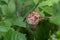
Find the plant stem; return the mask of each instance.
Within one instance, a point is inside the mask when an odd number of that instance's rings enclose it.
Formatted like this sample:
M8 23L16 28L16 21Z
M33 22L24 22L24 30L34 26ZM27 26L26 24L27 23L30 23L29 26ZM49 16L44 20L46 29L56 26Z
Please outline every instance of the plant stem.
M17 3L18 5L18 0L15 0L16 10L16 16L18 16L18 6Z
M40 2L40 0L34 7L32 10L33 11L37 8Z
M52 18L50 16L46 16L44 17L39 17L42 18Z

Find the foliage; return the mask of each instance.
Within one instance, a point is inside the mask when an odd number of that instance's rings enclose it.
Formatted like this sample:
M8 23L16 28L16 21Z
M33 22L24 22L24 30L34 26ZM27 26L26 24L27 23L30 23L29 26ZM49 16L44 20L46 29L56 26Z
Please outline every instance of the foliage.
M55 34L57 30L60 25L60 0L16 0L18 1L14 0L0 0L0 40L48 40L51 34L52 35L54 32ZM35 30L34 27L26 23L25 17L26 19L26 17L29 13L35 6L38 2L40 2L39 5L36 6L35 11L39 12L42 17L46 17L45 16L50 18L42 18L39 20L41 20L37 26ZM17 15L18 13L18 17ZM30 28L32 27L32 29Z

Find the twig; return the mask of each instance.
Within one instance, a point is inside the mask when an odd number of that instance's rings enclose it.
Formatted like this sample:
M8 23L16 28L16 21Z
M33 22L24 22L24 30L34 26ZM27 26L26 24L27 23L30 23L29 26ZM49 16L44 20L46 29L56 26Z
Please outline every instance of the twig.
M46 16L44 17L39 17L42 18L52 18L50 16Z

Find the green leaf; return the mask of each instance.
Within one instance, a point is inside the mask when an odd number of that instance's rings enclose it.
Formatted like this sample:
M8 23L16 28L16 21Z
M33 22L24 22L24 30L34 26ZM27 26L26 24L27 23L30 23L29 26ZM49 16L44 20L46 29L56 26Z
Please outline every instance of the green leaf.
M33 0L35 4L37 4L39 0Z
M51 22L56 24L59 25L60 25L60 3L56 4L55 3L53 10L54 8L54 13L55 13L50 20Z
M8 4L8 8L7 6L8 10L8 12L7 16L9 17L13 17L15 14L16 9L15 8L15 1L14 0L10 0Z
M15 11L15 5L14 1L9 1L8 6L8 10L11 12L9 13L14 13Z
M20 15L21 13L24 18L27 16L28 12L30 12L35 5L36 4L32 1L34 0L26 0L28 1L24 0L18 0L18 10Z
M0 32L7 32L9 29L9 27L0 26Z
M39 9L39 8L34 9L41 14L39 15L43 17L45 16L44 11Z
M14 19L13 20L13 24L16 25L20 26L21 27L26 27L26 23L24 21L23 23L23 18L22 17L18 17Z
M47 20L43 20L39 22L41 23L38 24L38 29L37 27L35 34L34 32L36 40L48 40L49 36L50 37L49 33L53 26L53 24L52 24Z
M40 6L44 6L48 5L49 6L53 6L53 4L57 4L60 0L45 0L47 1L42 1L40 4Z
M10 0L8 4L9 5L1 5L1 10L3 15L9 17L7 18L12 17L15 15L16 8L15 10L15 4L14 0Z
M52 16L52 18L50 20L51 22L56 24L59 25L60 25L60 15L56 15L58 16Z
M6 34L4 38L4 40L26 40L25 34L19 33L16 31L9 30Z
M38 6L35 10L40 13L40 16L45 16L43 9L42 12L39 8ZM40 1L40 2L44 0L33 0L36 5L39 1Z
M59 38L60 38L60 31L57 31L56 33L56 37Z
M38 10L40 8L41 9L45 12L51 15L54 15L53 11L54 13L54 10L52 6L55 4L59 3L60 1L60 0L46 0L41 2L40 3L38 7ZM33 1L36 3L40 0L38 0L34 1L36 0Z
M12 25L10 21L9 20L5 20L0 22L0 26L9 27Z
M3 0L7 3L8 3L8 0Z
M8 12L7 5L1 5L2 16L3 15L7 15L7 10Z
M8 0L0 0L0 5L7 5L8 4Z

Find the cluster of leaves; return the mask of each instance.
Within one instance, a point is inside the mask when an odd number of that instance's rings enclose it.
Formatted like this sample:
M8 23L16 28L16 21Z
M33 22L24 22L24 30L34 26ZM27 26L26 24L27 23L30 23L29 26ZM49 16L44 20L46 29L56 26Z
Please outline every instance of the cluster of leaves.
M48 40L49 37L50 37L50 34L49 34L51 30L51 33L54 33L57 30L58 26L60 26L60 0L17 0L17 1L16 0L0 0L0 40ZM45 19L40 21L38 25L37 25L37 29L33 31L33 30L29 30L29 33L24 31L28 31L26 30L27 29L27 26L28 24L26 23L26 21L24 21L25 18L28 14L33 9L38 2L40 2L40 4L37 6L37 8L34 9L41 14L40 15L44 17L44 16L47 16L47 17L50 16L51 18L50 19ZM16 6L18 7L16 8ZM17 16L17 14L19 15ZM18 2L16 3L16 2ZM19 12L17 13L17 12ZM16 2L15 1L16 1ZM44 37L43 36L44 36Z

